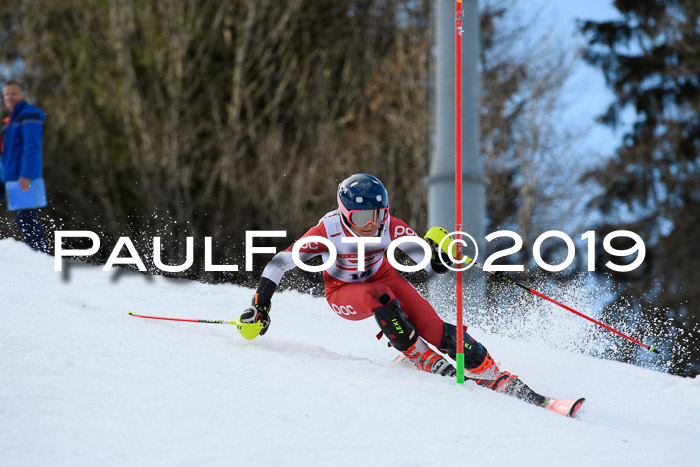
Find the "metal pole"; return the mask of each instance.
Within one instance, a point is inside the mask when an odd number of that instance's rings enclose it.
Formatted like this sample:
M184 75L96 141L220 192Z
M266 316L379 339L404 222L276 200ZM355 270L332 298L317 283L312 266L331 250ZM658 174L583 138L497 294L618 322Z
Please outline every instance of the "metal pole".
M479 18L476 0L462 0L462 68L462 95L459 101L462 106L462 127L461 131L463 159L461 173L455 170L455 142L458 131L455 124L455 59L455 1L435 0L433 4L434 24L434 35L433 56L435 72L433 86L433 131L430 173L425 181L428 191L428 227L441 226L451 232L456 230L455 215L457 209L455 195L457 178L463 182L461 211L463 218L462 230L468 233L477 240L481 252L485 251L485 179L482 160L479 151L478 109L480 92L477 66L479 54ZM455 302L452 296L455 290L455 274L446 274L428 284L431 303L442 316L449 320L455 313ZM483 275L466 270L463 274L463 286L469 308L481 309L485 301L485 281Z

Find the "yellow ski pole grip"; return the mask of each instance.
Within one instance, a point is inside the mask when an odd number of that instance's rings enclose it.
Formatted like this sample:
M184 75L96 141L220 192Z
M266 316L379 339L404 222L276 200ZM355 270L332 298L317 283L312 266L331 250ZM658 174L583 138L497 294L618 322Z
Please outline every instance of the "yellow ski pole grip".
M449 236L449 232L445 229L439 226L435 226L430 228L424 237L425 240L436 245L440 246L443 251L450 257L457 259L457 243L453 237ZM468 264L475 260L463 254L462 259ZM451 243L452 248L448 248ZM475 264L479 267L479 262Z
M430 243L432 242L435 245L441 246L441 248L446 254L450 255L455 258L457 253L456 243L452 242L451 254L449 246L453 238L449 236L449 232L445 229L439 226L434 226L429 229L423 238ZM444 240L447 236L450 240Z
M263 328L263 324L258 322L259 323L243 323L233 320L235 321L231 321L231 324L236 326L241 336L247 340L251 340L259 335Z

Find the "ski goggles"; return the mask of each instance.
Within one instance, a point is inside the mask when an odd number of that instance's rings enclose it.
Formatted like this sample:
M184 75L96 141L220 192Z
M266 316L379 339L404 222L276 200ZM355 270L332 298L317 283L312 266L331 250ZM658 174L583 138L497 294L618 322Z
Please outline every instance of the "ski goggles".
M389 211L388 206L384 208L369 210L350 210L344 213L348 221L352 226L359 227L363 227L370 223L372 223L378 226L383 225L387 220L389 216Z

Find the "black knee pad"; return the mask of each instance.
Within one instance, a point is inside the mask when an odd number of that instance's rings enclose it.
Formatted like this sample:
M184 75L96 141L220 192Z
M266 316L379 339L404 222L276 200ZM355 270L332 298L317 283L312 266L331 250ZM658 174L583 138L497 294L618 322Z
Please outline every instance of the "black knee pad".
M463 349L465 364L465 368L475 368L481 365L486 357L487 351L483 345L471 337L467 332L463 332ZM447 354L454 359L456 358L457 348L456 334L457 330L455 325L445 323L444 335L439 350Z
M405 351L415 344L418 338L418 332L413 323L410 322L401 308L398 300L388 302L390 296L384 295L379 299L384 305L373 310L374 316L379 326L390 342L393 347L400 351Z

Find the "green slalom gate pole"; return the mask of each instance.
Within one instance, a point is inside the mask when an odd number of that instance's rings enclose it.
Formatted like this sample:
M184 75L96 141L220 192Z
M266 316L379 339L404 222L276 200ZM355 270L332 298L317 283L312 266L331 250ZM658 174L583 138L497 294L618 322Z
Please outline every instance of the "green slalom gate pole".
M172 321L200 323L219 324L228 324L236 326L240 334L247 340L251 340L259 335L263 327L262 323L242 323L236 320L232 320L228 321L224 320L213 320L191 319L151 316L135 314L131 311L127 312L132 317L151 319Z

